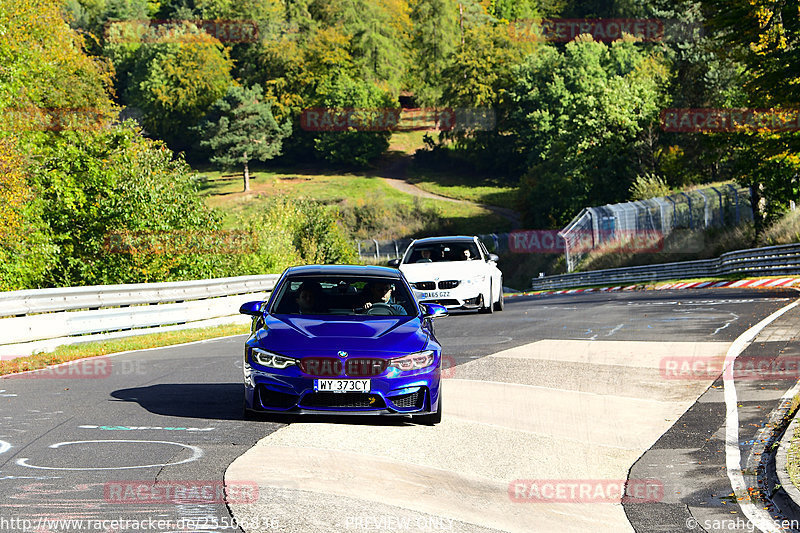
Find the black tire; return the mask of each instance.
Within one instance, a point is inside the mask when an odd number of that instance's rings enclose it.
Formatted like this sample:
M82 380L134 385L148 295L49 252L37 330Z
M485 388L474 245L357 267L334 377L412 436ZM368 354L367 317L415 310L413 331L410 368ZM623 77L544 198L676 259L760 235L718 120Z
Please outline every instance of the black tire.
M494 304L494 310L497 311L503 311L504 309L504 298L502 286L502 281L501 284L501 289L498 301Z
M439 396L439 400L437 410L435 413L424 415L420 415L416 417L417 423L430 426L436 425L440 423L442 419L442 403L441 390Z
M489 300L488 305L481 294L481 307L479 308L479 312L485 314L492 314L494 311L494 307L491 301L492 297L493 288L490 282L489 293Z

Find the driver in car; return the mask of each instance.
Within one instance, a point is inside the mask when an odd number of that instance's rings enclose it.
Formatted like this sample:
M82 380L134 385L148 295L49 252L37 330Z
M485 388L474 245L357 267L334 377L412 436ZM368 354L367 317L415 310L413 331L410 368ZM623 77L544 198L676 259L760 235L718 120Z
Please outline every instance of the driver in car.
M365 296L366 300L362 307L368 311L374 307L376 303L381 307L385 307L390 310L392 315L401 316L407 314L404 307L392 301L393 288L392 284L383 282L369 282L365 288Z

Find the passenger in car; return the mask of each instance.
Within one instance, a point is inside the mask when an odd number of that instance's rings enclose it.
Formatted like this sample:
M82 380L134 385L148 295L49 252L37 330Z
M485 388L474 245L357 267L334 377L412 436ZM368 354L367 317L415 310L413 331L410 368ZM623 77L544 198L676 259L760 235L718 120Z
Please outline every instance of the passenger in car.
M321 285L315 281L304 281L298 289L296 301L298 310L301 314L312 314L319 313L324 311L324 295Z
M416 261L416 263L428 263L433 261L431 257L431 251L427 249L424 249L420 251L421 258Z

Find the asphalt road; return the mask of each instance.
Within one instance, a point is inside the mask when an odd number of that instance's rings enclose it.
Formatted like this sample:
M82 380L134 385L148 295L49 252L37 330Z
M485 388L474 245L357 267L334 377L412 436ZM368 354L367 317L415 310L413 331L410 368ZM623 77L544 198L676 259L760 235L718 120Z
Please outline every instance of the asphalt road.
M346 423L323 419L287 426L279 422L241 420L241 356L243 336L119 355L71 370L29 374L0 382L0 530L48 532L85 530L118 531L125 529L111 520L144 520L137 529L168 531L210 531L232 530L230 510L215 492L229 465L267 435L291 444L292 439L318 439L321 427L337 427L342 440L383 430L394 432L417 427L403 421ZM606 343L604 347L641 346L634 343L729 343L757 321L790 302L797 293L785 291L697 290L550 296L507 300L506 311L489 316L464 314L437 321L437 335L464 374L455 376L462 386L481 381L492 384L522 384L540 391L565 389L598 396L610 388L647 402L648 388L636 385L637 374L621 363L598 367L567 359L554 361L536 355L523 366L513 366L530 344L542 341ZM677 450L692 446L679 431L706 436L719 430L719 415L704 416L696 405L675 426L671 420L656 448ZM259 483L259 500L284 498L282 507L258 516L260 527L244 527L248 531L299 531L286 487ZM625 509L635 531L668 530L684 516L661 503ZM685 476L686 491L699 497L702 491L724 494L724 471L709 469L701 476ZM445 405L445 418L470 416L470 391L461 387ZM194 502L177 504L168 488L205 490ZM663 471L642 460L633 469L633 476L663 478ZM571 457L547 456L548 474L557 478L559 465L569 464ZM504 472L506 482L529 475L524 461L515 460L515 471ZM467 517L454 530L492 530ZM758 423L769 403L751 412L743 423ZM558 434L582 433L583 429L564 423ZM512 354L493 363L489 355L499 352ZM78 520L71 524L48 523L44 520ZM499 449L496 455L513 455L518 451ZM246 491L234 509L249 502ZM542 428L513 429L534 434ZM544 418L540 422L554 427L560 424ZM486 418L469 423L490 425ZM643 436L639 446L653 445ZM413 435L440 437L419 431ZM281 470L279 456L272 465ZM159 489L147 488L157 480ZM529 530L550 530L532 525Z

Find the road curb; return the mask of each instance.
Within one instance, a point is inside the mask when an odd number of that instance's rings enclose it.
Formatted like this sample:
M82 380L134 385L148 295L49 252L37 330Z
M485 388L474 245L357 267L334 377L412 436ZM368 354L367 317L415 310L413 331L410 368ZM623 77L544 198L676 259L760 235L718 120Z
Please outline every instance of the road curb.
M728 288L766 289L799 287L800 277L782 277L780 278L750 278L738 280L679 281L659 284L649 283L642 283L624 286L618 285L603 287L580 288L544 291L535 291L508 293L503 296L507 298L526 296L561 295L566 294L578 294L600 292L607 292L653 290L676 290L699 289Z
M782 489L794 504L796 511L800 510L800 491L791 480L787 467L788 457L788 452L792 438L798 425L800 425L800 411L798 409L786 430L783 436L780 440L775 458L776 468L776 473Z

